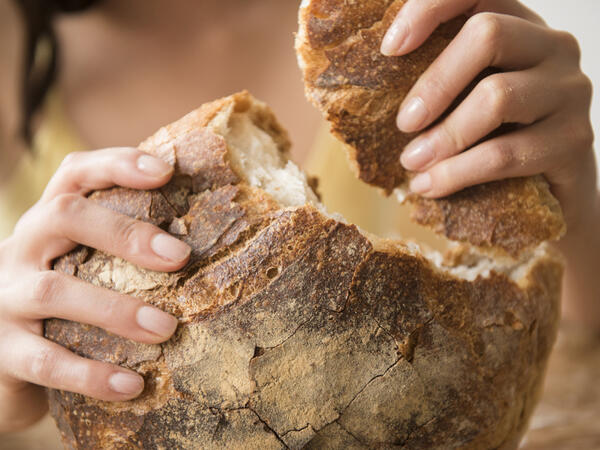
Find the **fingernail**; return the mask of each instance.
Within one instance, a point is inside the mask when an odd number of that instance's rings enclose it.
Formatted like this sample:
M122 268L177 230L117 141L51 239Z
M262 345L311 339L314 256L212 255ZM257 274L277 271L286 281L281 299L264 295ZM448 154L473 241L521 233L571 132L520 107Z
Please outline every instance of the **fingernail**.
M157 234L152 239L150 244L152 249L156 254L164 259L174 262L180 262L186 259L189 255L191 250L188 245L169 235L165 234Z
M108 381L111 389L116 392L122 394L130 395L134 395L138 394L142 392L144 387L144 382L141 376L129 373L121 372L117 372L110 376Z
M140 155L137 160L137 168L142 172L147 175L158 178L165 176L169 174L173 171L173 167L160 159L149 155Z
M408 28L404 22L398 19L396 19L386 33L382 41L380 50L383 55L390 56L399 55L402 47L408 35Z
M421 173L414 177L411 181L409 187L412 192L419 194L423 194L429 191L432 187L432 183L431 176L427 173Z
M434 158L434 154L433 147L430 140L426 138L422 138L409 144L401 155L401 162L403 166L409 170L419 170L431 162Z
M412 132L418 130L428 117L428 111L424 102L420 97L414 97L404 105L398 115L397 121L397 125L399 129L405 132Z
M141 327L159 336L168 337L174 333L178 323L176 318L156 308L149 306L144 306L139 308L136 315L136 320Z

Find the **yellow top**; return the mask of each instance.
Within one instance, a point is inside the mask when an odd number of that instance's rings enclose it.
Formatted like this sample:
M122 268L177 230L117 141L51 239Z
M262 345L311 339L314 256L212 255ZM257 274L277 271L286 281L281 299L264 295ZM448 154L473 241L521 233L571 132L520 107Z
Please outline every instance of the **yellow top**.
M10 235L18 219L38 200L51 177L67 154L85 148L70 124L60 102L60 98L56 92L51 92L46 100L44 119L34 137L32 151L22 155L19 161L9 177L0 184L0 240Z
M325 124L317 133L313 150L304 167L307 172L319 178L319 191L328 210L342 214L349 223L353 223L370 232L384 237L398 237L398 231L403 230L404 237L411 237L415 235L412 231L405 212L395 199L382 197L377 190L358 181L349 166L343 146L331 136ZM0 185L0 240L11 234L16 222L40 197L49 180L67 154L87 148L79 137L69 121L57 92L53 91L49 94L44 108L43 121L33 139L33 151L22 156L11 176Z

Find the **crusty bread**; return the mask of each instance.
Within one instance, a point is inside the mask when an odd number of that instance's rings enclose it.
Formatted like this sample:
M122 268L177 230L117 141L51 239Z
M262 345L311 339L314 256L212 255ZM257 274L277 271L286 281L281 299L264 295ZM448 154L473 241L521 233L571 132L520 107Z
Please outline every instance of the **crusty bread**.
M303 70L307 96L323 113L330 123L333 134L346 144L349 156L361 180L382 189L387 194L394 193L416 205L412 218L419 223L428 226L452 239L470 243L480 247L499 249L515 257L545 241L559 238L566 232L560 206L543 178L517 179L470 188L441 200L429 200L405 193L405 185L410 176L400 164L400 152L415 135L402 133L397 128L395 119L401 103L418 78L449 43L464 23L464 18L459 18L442 25L422 47L408 55L400 57L384 57L379 49L384 34L405 2L401 0L304 0L301 5L296 46L300 66Z
M513 448L523 433L538 394L558 322L561 262L543 245L527 261L498 263L476 253L463 253L445 261L438 255L423 256L417 247L364 235L360 230L326 214L300 171L285 156L290 143L269 109L244 92L204 106L146 140L140 147L175 166L175 177L165 188L148 192L114 188L94 193L91 198L107 207L163 227L193 246L191 261L183 270L170 274L150 272L97 250L81 247L56 262L55 269L105 287L136 296L177 316L181 322L175 337L163 345L141 345L107 333L97 328L57 319L46 321L45 336L82 355L132 368L145 377L147 387L139 399L126 403L106 403L63 391L49 391L50 406L67 448L226 448L230 449L311 448Z

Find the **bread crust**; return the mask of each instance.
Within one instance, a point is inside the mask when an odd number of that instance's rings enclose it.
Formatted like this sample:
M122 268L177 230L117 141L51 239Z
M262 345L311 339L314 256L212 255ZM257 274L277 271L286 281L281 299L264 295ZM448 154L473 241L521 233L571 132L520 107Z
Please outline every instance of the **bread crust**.
M403 100L417 80L454 37L465 22L465 17L460 17L440 26L425 44L415 51L402 57L387 57L381 54L380 45L384 34L403 5L404 0L365 0L358 2L339 0L305 0L300 10L296 47L300 66L303 71L307 97L324 115L331 125L331 132L345 144L350 159L359 178L366 183L380 188L388 195L398 188L404 189L411 176L400 164L400 153L416 134L401 133L396 125L396 115ZM548 184L540 177L497 183L490 183L484 187L472 187L440 200L429 200L411 194L406 199L414 205L413 220L453 239L488 248L495 248L515 257L547 240L556 240L564 234L565 226L559 203L551 194ZM520 209L524 203L533 208Z
M169 229L192 246L192 262L175 274L150 272L97 250L81 247L55 262L55 269L103 287L136 296L179 317L180 324L175 336L162 345L141 345L110 334L98 328L57 319L45 321L46 337L85 357L122 365L143 375L147 384L142 396L130 402L110 403L63 391L49 390L50 407L67 448L394 448L510 448L523 433L537 397L558 321L561 264L552 253L541 253L525 267L500 269L468 280L441 269L403 244L367 238L355 227L332 219L311 205L283 208L261 189L250 185L231 163L225 139L210 127L211 117L237 110L253 116L266 129L281 129L266 106L244 93L206 105L142 143L143 149L175 165L175 178L164 188L147 192L118 188L95 192L90 198L114 210ZM284 132L276 136L281 153L288 151Z

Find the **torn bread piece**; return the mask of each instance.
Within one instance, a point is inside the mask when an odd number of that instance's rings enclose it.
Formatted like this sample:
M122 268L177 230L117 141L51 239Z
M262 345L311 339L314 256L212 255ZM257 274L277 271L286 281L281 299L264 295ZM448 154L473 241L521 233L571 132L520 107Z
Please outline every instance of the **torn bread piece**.
M523 434L538 397L558 323L561 262L547 246L540 246L528 260L499 262L476 253L461 253L448 260L437 254L424 254L418 246L372 237L324 212L302 172L286 158L290 142L269 109L244 92L205 105L141 143L141 148L176 167L170 184L153 192L114 188L93 193L90 198L112 209L167 229L193 247L191 263L175 273L154 273L97 250L81 247L57 261L54 268L100 286L138 297L177 316L181 322L175 337L159 346L134 343L94 327L57 319L45 321L45 336L82 356L121 365L144 375L146 388L138 399L121 403L102 402L74 393L49 390L50 408L67 448L294 449L305 448L514 448Z
M398 131L395 119L400 105L416 81L448 44L464 24L464 18L458 18L441 25L424 45L410 54L399 57L387 57L381 54L380 47L384 34L405 2L401 0L365 0L353 2L342 0L303 0L299 15L299 31L295 40L299 64L303 72L307 98L322 111L331 126L332 133L346 145L349 158L361 180L414 205L412 217L417 223L427 226L451 239L517 257L523 252L531 251L542 242L560 239L566 229L560 206L543 177L521 178L472 187L440 200L427 199L407 194L406 185L411 175L400 164L400 152L416 136Z

